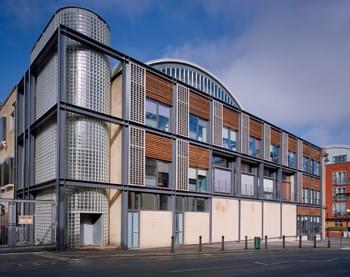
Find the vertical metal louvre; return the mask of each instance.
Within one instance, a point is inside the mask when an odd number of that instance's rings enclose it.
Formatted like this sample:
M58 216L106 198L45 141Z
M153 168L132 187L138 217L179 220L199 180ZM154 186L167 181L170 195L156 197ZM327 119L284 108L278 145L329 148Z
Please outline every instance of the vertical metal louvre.
M177 106L177 133L184 136L188 136L189 122L189 89L184 86L177 84L177 97L178 101Z
M144 186L145 170L145 131L141 129L133 127L129 127L129 131L129 181L130 185Z
M264 123L264 159L266 160L270 160L270 153L271 135L271 126L267 124Z
M297 154L297 168L300 170L304 169L303 168L302 162L303 152L303 143L302 141L298 139L297 150L298 151Z
M185 141L181 140L177 140L176 151L176 185L177 190L188 190L188 169L189 161L188 163L189 155L189 143Z
M242 153L247 154L248 154L248 148L249 130L249 116L245 114L242 113L241 116L241 149Z
M288 134L284 132L282 134L282 165L288 166Z
M213 101L213 144L217 145L218 146L222 146L222 137L223 119L223 104L220 103L216 101Z
M145 68L131 62L130 67L130 101L129 118L133 121L141 124L145 124L145 100L146 90L145 83L146 73Z

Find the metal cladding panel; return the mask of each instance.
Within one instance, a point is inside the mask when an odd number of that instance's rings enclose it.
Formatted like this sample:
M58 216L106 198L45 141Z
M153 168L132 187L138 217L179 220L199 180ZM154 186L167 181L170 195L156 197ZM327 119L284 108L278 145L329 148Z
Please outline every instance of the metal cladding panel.
M245 114L242 113L241 116L241 152L245 154L248 154L248 149L249 131L249 116Z
M184 86L177 84L177 102L178 100L177 107L177 132L179 135L188 136L189 128L189 89Z
M129 127L129 185L145 186L145 131L139 128Z
M214 116L213 125L213 144L218 146L222 146L222 140L223 118L223 104L220 103L216 101L213 101L213 118Z
M176 167L176 189L178 190L182 190L187 191L188 189L188 178L189 156L189 143L185 141L181 140L177 140L176 147L176 160L177 158Z
M57 68L58 64L57 53L55 53L45 65L42 69L38 74L36 78L35 105L35 119L39 118L55 104L57 99L58 83L58 72Z
M80 215L85 213L94 214L101 214L102 218L102 244L107 246L108 242L109 221L108 204L108 199L106 190L97 188L88 188L70 187L65 190L65 208L66 212L65 223L65 243L67 247L80 247L81 242L80 239L80 230L81 224L80 219Z
M35 136L35 145L34 172L35 184L39 184L56 178L56 162L57 158L56 137L56 131L57 127L56 123L49 123L51 124L44 129Z
M142 124L146 123L145 122L145 108L146 86L146 72L145 68L131 62L130 67L130 81L129 114L129 120Z
M303 140L302 142L299 138L298 140L297 147L297 168L300 170L304 169L303 168L302 160L303 154Z
M284 132L282 134L282 165L287 166L288 166L288 134Z
M103 121L86 117L71 113L68 113L66 119L66 155L67 159L66 168L66 174L67 178L75 180L81 180L95 182L109 182L109 150L110 148L109 131L107 123Z
M271 126L267 124L264 123L264 159L266 160L270 160L270 153L271 135Z
M32 51L31 56L31 64L39 54L51 37L60 24L61 24L80 32L104 44L109 45L110 43L110 32L107 24L100 18L95 14L85 9L70 7L72 8L65 8L61 9L56 13L39 39L35 45Z

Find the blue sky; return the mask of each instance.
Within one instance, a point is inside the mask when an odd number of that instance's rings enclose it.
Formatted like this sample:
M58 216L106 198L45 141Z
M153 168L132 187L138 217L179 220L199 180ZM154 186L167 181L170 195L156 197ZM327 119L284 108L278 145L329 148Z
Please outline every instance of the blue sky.
M56 1L32 0L1 0L0 5L0 99L4 99L21 77L28 67L30 50L48 21L56 9L65 5L78 5L92 9L106 19L111 28L113 47L142 61L165 57L184 58L203 66L221 78L234 93L246 110L263 118L318 145L341 143L350 144L350 12L350 1L336 0L332 1L322 0L186 0L90 0L72 1L60 0Z

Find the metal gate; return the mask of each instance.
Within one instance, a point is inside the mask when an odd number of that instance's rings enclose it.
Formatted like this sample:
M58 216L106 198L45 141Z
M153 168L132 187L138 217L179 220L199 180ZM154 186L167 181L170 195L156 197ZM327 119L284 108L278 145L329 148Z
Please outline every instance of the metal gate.
M56 205L54 201L38 200L24 200L2 199L0 197L0 247L10 247L31 246L50 245L54 246L56 241Z

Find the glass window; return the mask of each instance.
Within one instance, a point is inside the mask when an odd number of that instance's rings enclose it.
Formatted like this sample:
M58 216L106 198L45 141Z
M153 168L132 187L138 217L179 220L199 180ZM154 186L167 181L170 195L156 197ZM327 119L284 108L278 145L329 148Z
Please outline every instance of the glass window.
M170 200L169 202L169 197L168 195L164 195L160 194L159 197L159 210L169 210L170 205L169 204Z
M184 206L184 198L180 196L176 196L176 211L180 212L184 211L185 207Z
M141 209L144 210L155 210L156 208L156 204L155 206L156 200L156 196L155 194L147 193L142 193L141 196Z
M309 159L307 157L303 156L302 160L303 166L303 171L308 172L309 164Z
M231 172L232 171L215 168L214 171L214 188L215 192L227 193L231 193Z
M261 140L258 139L253 137L249 137L249 145L248 154L255 157L259 157L261 152L260 150L261 148Z
M228 168L230 167L230 161L227 159L223 157L214 155L213 158L213 164L214 166L218 166Z
M208 121L202 119L197 116L190 114L189 122L190 124L190 129L189 127L190 134L190 138L198 140L203 142L207 142L207 129Z
M288 166L294 168L296 168L296 153L291 151L289 151L288 154Z
M279 151L280 147L276 145L271 144L270 147L270 160L275 163L278 163L279 161Z
M186 205L186 211L199 212L203 212L207 211L207 198L185 197Z
M147 98L146 101L146 125L150 126L151 127L160 129L165 131L169 131L169 129L170 107L157 101Z
M273 197L273 192L274 182L273 180L264 178L263 184L263 188L264 198L267 199L272 199Z
M255 195L254 184L255 177L251 175L243 174L241 174L241 193L242 195L253 196Z
M202 169L193 168L189 168L188 175L189 173L189 190L191 191L206 192L207 190L207 171Z
M171 162L169 162L158 160L152 158L146 157L146 185L148 186L169 187L169 177Z
M236 151L236 150L237 132L229 128L223 127L223 147L230 150Z
M337 155L339 156L334 156L333 158L333 162L336 163L342 163L347 161L347 155Z
M128 208L131 209L137 210L140 209L140 194L135 192L129 192L128 195Z

